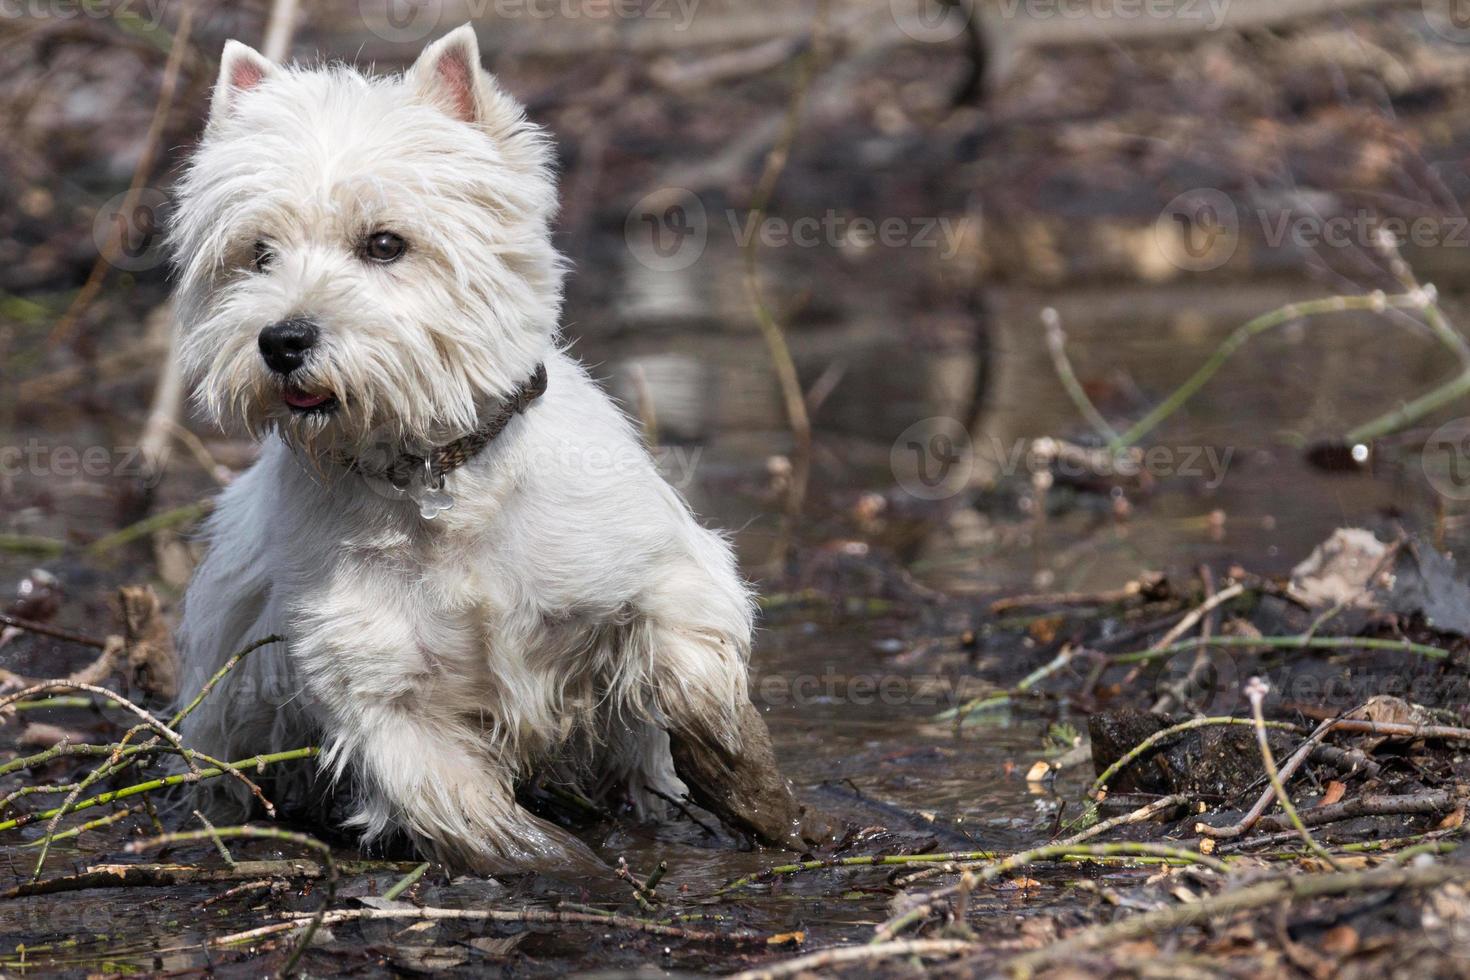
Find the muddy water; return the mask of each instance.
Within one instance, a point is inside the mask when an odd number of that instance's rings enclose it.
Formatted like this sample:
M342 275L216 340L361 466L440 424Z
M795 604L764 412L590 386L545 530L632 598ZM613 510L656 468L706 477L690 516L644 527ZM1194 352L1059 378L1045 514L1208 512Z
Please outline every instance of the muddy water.
M1348 315L1281 330L1254 342L1153 439L1165 452L1153 487L1110 496L1058 487L1039 495L1013 450L1030 436L1085 434L1053 375L1037 320L1043 301L1059 309L1079 374L1103 410L1120 421L1136 416L1184 378L1237 322L1317 289L1300 281L1250 286L989 293L982 302L954 306L916 331L884 292L848 296L834 309L793 317L792 341L804 379L825 394L814 410L818 445L801 555L788 579L766 582L772 597L756 649L754 690L790 777L808 798L861 826L883 824L898 834L889 845L1012 849L1046 838L1059 816L1075 815L1084 774L1074 769L1053 785L1031 786L1023 778L1054 722L1086 726L1062 704L1044 715L1003 712L961 732L934 719L953 699L956 672L1005 683L1037 665L1034 651L1018 639L964 654L956 637L982 622L983 596L1002 590L1108 588L1154 567L1186 572L1202 562L1281 572L1340 524L1378 521L1391 512L1425 527L1437 502L1413 454L1387 444L1364 472L1327 474L1307 465L1302 450L1430 386L1448 366L1434 342L1402 324ZM604 306L574 301L568 315L582 354L629 404L653 410L669 473L711 522L731 528L751 570L762 568L777 524L771 458L789 447L763 346L737 305L694 295L695 310L638 311L632 287L622 315L607 320ZM158 953L263 921L247 901L200 913L200 901L222 887L31 900L0 904L0 930L8 947L105 932L112 938L52 961L76 970L182 968L203 962L197 949ZM771 932L805 929L821 941L860 936L887 906L876 872L813 875L754 892L722 913ZM604 855L645 870L666 859L670 888L698 896L784 856L753 853L682 820L663 828L617 827L589 832ZM58 480L43 474L11 474L2 531L86 542L126 521L131 505L116 496L123 481L83 474ZM972 433L972 484L950 499L918 500L897 487L891 461L895 441L916 421L952 418ZM100 633L110 585L154 575L147 550L132 550L104 561L0 555L0 574L9 589L37 564L60 575L68 595L60 621ZM39 413L11 405L6 441L126 446L130 422L86 403ZM540 962L573 969L640 965L707 967L703 952L685 948L666 960L636 942L589 964L584 946L567 937L539 937L522 947ZM0 663L53 674L76 665L80 651L18 641L0 650ZM50 863L55 873L118 852L124 836L106 830L57 848ZM192 499L210 486L203 472L183 461L155 496L155 506ZM508 900L497 885L432 883L425 897L441 904ZM147 383L141 375L92 396L136 399ZM865 491L887 501L876 517L853 516ZM360 893L387 888L395 873L354 879ZM345 927L332 948L346 958L362 946ZM32 850L7 844L4 855L17 867L30 867ZM106 731L86 715L62 713L59 722ZM432 943L464 934L434 930L414 940ZM241 448L212 442L222 459L238 459Z

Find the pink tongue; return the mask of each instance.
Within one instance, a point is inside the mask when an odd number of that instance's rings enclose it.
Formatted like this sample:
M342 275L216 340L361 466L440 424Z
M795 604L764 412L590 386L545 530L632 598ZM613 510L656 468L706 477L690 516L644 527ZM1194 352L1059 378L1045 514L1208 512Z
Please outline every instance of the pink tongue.
M323 395L312 395L294 388L287 388L284 394L284 398L288 405L295 408L306 409L317 407L328 402L331 396Z

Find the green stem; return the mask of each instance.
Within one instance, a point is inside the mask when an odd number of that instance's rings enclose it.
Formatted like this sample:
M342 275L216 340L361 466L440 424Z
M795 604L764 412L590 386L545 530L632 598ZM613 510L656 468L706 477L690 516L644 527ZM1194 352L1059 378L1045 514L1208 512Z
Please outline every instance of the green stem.
M200 770L196 773L185 773L163 777L104 793L75 803L66 811L75 812L161 789L218 777L225 774L225 769L213 767ZM259 755L229 764L234 769L262 768L272 764L316 757L320 751L317 747L307 747L276 753ZM0 823L0 831L13 829L56 816L63 808L27 815Z
M1470 368L1454 378L1418 398L1352 430L1343 438L1350 444L1368 442L1408 426L1445 405L1470 393Z
M193 523L210 513L213 507L213 500L206 499L154 515L99 539L87 548L88 553L96 557L162 530Z
M430 867L430 862L423 862L406 874L402 878L383 894L382 899L391 901L398 898L424 876Z
M1198 370L1166 399L1109 444L1109 449L1118 450L1132 446L1176 411L1210 380L1237 350L1256 335L1293 321L1308 317L1353 310L1381 311L1386 308L1419 309L1424 305L1423 297L1411 294L1388 296L1376 292L1359 296L1338 296L1290 304L1252 319L1236 329Z
M66 549L65 541L37 536L10 534L0 534L0 552L5 552L43 557L55 557L61 555Z
M1308 848L1335 871L1344 871L1343 867L1311 834L1302 820L1286 789L1276 764L1270 745L1263 713L1263 702L1268 689L1264 681L1259 678L1253 678L1248 685L1247 692L1251 705L1252 715L1259 751L1274 794L1283 811Z

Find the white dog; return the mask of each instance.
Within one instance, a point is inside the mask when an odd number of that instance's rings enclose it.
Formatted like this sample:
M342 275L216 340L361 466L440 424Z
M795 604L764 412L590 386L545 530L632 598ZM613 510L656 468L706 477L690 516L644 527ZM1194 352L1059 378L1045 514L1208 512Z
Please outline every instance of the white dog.
M565 780L582 792L658 813L662 796L693 798L762 840L800 845L799 810L775 770L764 726L746 698L752 603L725 540L696 523L683 500L660 478L632 425L557 342L563 266L549 239L556 198L547 139L480 66L475 36L468 24L431 45L402 77L368 78L347 67L279 67L240 43L227 43L205 135L182 181L174 231L184 363L211 418L242 424L263 440L260 460L224 492L208 528L209 548L186 597L181 637L184 703L242 646L274 632L286 641L252 652L186 723L184 737L212 757L232 759L320 743L322 780L278 778L270 790L289 805L339 779L352 789L352 825L369 837L403 830L429 852L456 865L494 872L590 858L579 841L518 805L515 784L533 775Z

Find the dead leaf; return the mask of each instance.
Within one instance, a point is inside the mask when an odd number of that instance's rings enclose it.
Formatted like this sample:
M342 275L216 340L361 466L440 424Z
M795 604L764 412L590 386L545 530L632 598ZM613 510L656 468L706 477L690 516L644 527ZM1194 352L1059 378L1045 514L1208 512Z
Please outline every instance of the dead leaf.
M1057 632L1064 621L1061 616L1039 619L1031 623L1028 627L1028 632L1038 643L1047 644L1053 642Z
M1032 878L1019 877L1008 879L997 886L997 890L1015 890L1024 891L1040 889L1042 886L1040 881Z
M777 934L773 935L767 939L767 945L772 946L801 945L805 941L806 933L800 930L791 932Z
M1356 930L1345 924L1340 924L1330 929L1322 935L1321 944L1322 951L1337 956L1347 956L1356 951L1360 943L1360 938Z
M530 933L518 933L502 937L478 937L469 940L469 945L483 954L486 958L497 960L506 958Z
M396 946L384 950L388 958L397 966L417 972L435 972L454 968L465 964L470 957L462 947L404 947Z
M118 596L127 661L134 682L143 689L164 699L172 699L178 691L178 664L172 637L172 631L162 613L159 598L150 585L120 587Z
M1437 825L1437 829L1442 830L1452 830L1460 828L1464 822L1465 816L1465 808L1461 806L1445 816Z
M1315 805L1318 806L1327 806L1339 802L1344 796L1346 789L1346 784L1337 780L1331 780L1328 784L1323 796Z

